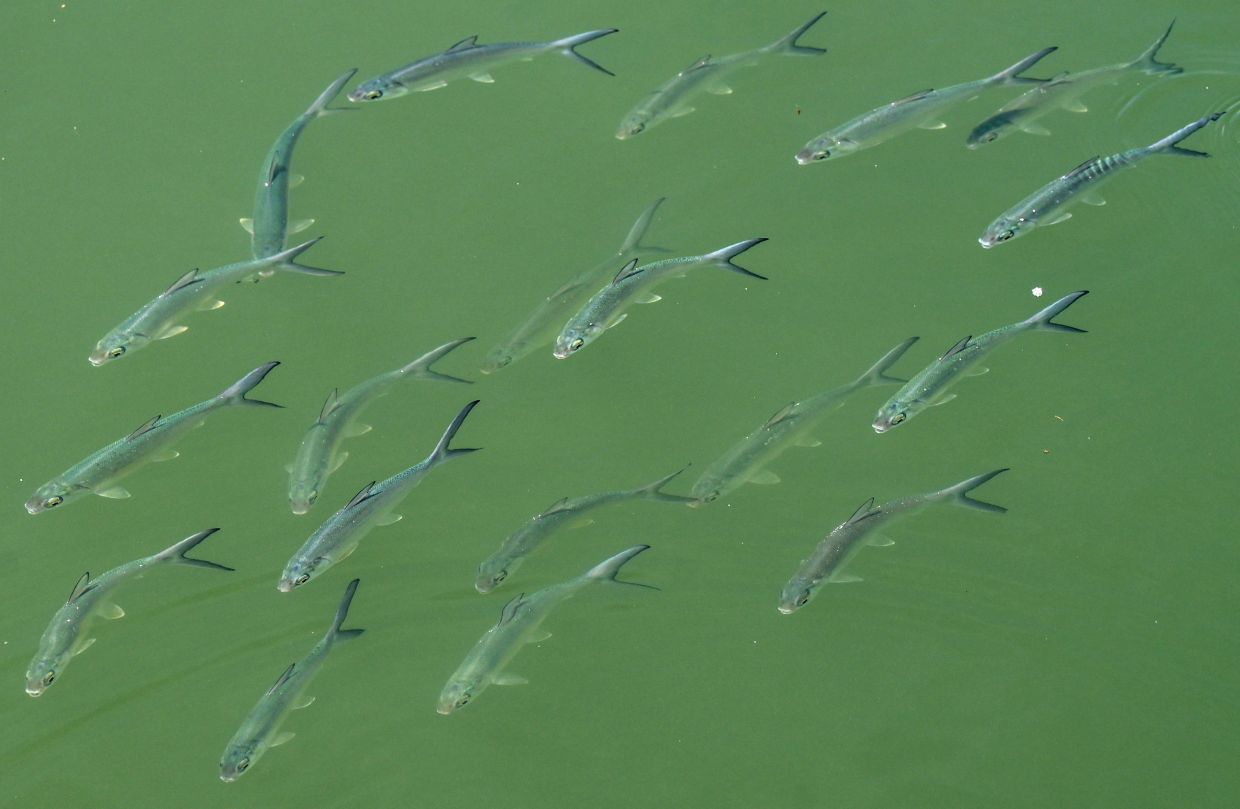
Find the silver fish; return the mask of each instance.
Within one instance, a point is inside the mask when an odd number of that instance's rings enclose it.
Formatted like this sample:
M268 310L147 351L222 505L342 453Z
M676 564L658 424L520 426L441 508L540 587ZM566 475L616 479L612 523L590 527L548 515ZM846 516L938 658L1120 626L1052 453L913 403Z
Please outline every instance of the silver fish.
M925 409L945 403L955 398L955 394L945 394L946 389L987 353L1016 336L1029 330L1044 330L1082 334L1086 330L1053 322L1054 318L1087 293L1088 289L1071 293L1049 305L1025 320L995 329L975 338L971 334L960 340L943 355L928 366L897 392L879 411L872 425L875 432L881 434L910 419Z
M468 384L472 382L430 370L433 364L454 349L475 338L465 337L443 344L401 368L372 378L338 395L335 389L328 395L317 420L305 433L293 462L285 468L289 473L288 495L292 513L305 514L323 491L328 477L340 467L348 457L348 453L338 450L344 438L361 435L369 431L371 426L354 421L365 406L403 380L434 380Z
M499 621L480 638L450 678L440 694L437 709L438 713L448 715L469 703L491 684L505 685L526 683L525 678L503 671L524 645L544 640L551 635L540 629L540 625L555 607L584 587L594 583L608 581L645 587L649 586L615 579L617 572L631 559L648 549L649 545L637 545L605 560L585 573L568 581L549 586L527 595L522 593L504 605Z
M219 309L225 303L216 297L223 288L268 270L280 270L318 276L339 276L341 272L310 267L296 263L294 259L318 242L322 236L268 257L230 264L203 272L195 269L184 274L170 286L99 340L88 360L96 367L125 356L153 341L167 339L185 332L189 328L177 322L191 312Z
M693 113L692 99L703 91L718 95L728 95L733 91L726 83L727 77L740 68L753 65L768 55L820 55L826 53L826 49L797 45L798 38L825 15L825 10L774 43L752 50L715 59L708 55L702 57L676 75L636 105L623 119L616 133L616 137L623 140L636 136L663 121Z
M699 505L711 502L746 483L767 484L779 483L779 477L764 467L792 446L817 446L820 442L810 437L809 432L829 409L841 404L846 397L863 388L885 384L904 384L907 380L888 375L888 371L919 338L911 337L892 349L856 380L805 400L789 403L771 416L763 425L735 445L705 470L692 489Z
M553 533L570 523L582 519L588 512L611 503L632 499L642 499L691 505L698 503L696 498L667 494L661 491L663 487L681 473L683 469L639 488L601 493L574 498L563 498L530 519L520 528L505 539L499 550L481 563L475 583L476 590L484 594L490 592L511 576L530 553Z
M450 448L450 443L472 409L479 403L475 400L467 404L452 421L431 453L426 459L380 483L372 482L363 487L349 502L321 525L289 560L277 585L279 592L290 592L349 556L368 532L375 526L389 525L401 519L393 510L430 471L442 463L457 456L474 452L476 448Z
M1065 221L1073 215L1065 209L1078 201L1096 205L1106 204L1095 192L1098 185L1118 170L1131 167L1143 159L1155 155L1166 155L1194 157L1209 157L1207 153L1180 147L1175 145L1209 123L1218 119L1223 113L1219 112L1199 119L1148 146L1130 149L1105 157L1091 157L1066 174L1052 181L1008 210L988 226L978 241L985 249L1010 241L1039 227L1045 227Z
M577 46L616 32L616 28L591 31L548 42L515 42L478 45L476 35L465 38L444 51L421 59L361 83L347 97L353 102L363 102L396 98L411 92L429 91L446 86L450 81L464 77L483 83L492 83L491 69L510 62L528 61L547 52L559 52L609 76L614 74L576 51Z
M568 322L557 337L553 354L558 359L567 358L622 321L627 315L626 308L635 303L652 303L662 299L651 290L664 280L685 274L688 270L701 266L713 266L734 271L763 281L767 278L732 263L732 259L754 246L768 240L761 237L733 244L708 254L657 261L639 268L636 259L631 260L619 271L609 284L597 292Z
M179 455L171 446L190 430L202 424L209 413L221 408L237 405L282 407L269 402L246 398L246 394L255 388L279 362L273 361L258 367L214 397L177 412L166 418L159 414L145 422L128 435L102 448L38 488L24 506L30 514L37 514L88 494L117 499L127 498L131 494L117 483L147 463L169 460Z
M938 491L899 499L875 507L873 497L862 504L846 522L833 529L818 545L783 588L778 605L779 612L789 614L806 605L824 583L839 583L859 581L858 577L840 572L848 560L865 544L880 546L894 544L890 539L878 538L863 542L867 536L893 518L931 503L947 502L991 512L1004 513L1006 508L971 498L968 493L1008 469L1004 468L974 477Z
M233 568L205 560L189 558L185 554L220 529L212 528L192 535L153 555L123 564L92 579L89 572L83 573L74 586L66 603L55 613L41 637L38 650L26 672L26 693L33 697L39 696L61 677L72 658L93 644L95 639L88 634L94 618L118 619L124 616L124 611L110 600L111 592L121 583L140 576L152 567L165 563L195 566L232 572Z
M294 732L280 732L281 725L291 711L309 706L314 700L305 696L305 690L336 643L353 639L363 634L364 629L343 629L350 605L360 581L354 578L347 586L331 626L325 635L302 660L290 664L254 706L225 748L220 761L220 778L226 782L234 781L251 768L267 750L285 743L294 737Z
M302 132L311 121L332 113L351 110L327 107L357 70L354 67L340 75L318 96L312 104L285 129L271 147L261 168L255 196L253 218L241 218L240 223L251 236L252 254L255 259L267 258L283 251L288 233L298 233L313 224L313 219L298 221L290 229L288 221L288 192L290 185L290 167L294 148ZM277 270L273 267L267 267L242 280L256 281L272 276Z
M939 129L945 126L939 118L947 109L970 99L991 86L1043 83L1047 80L1024 77L1019 75L1057 48L1048 46L1004 70L987 78L938 89L923 90L866 113L809 141L794 157L800 165L849 154L874 146L914 128Z
M658 208L665 198L659 198L639 216L619 250L604 262L589 268L560 287L544 299L525 321L489 352L481 369L483 373L492 373L540 348L553 342L565 320L581 308L597 287L602 275L611 271L617 261L626 262L631 257L653 252L667 252L662 248L645 246L641 242Z

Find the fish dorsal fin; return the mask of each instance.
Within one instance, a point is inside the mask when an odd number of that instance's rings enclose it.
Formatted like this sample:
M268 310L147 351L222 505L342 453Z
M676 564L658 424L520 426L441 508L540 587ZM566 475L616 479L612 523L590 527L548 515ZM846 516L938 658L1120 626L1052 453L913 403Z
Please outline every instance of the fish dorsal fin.
M969 346L973 335L969 335L960 340L945 352L940 359L947 359L959 353Z
M875 500L872 496L866 501L862 503L850 517L846 524L852 524L880 513L874 508Z
M373 480L356 493L353 498L346 504L345 509L353 508L368 499L374 495L373 489L377 482Z
M507 603L503 608L498 622L497 627L506 625L514 620L520 608L524 602L525 594L521 593L516 596Z
M917 101L922 99L934 92L933 88L921 90L903 98L891 102L891 106L897 106Z
M197 267L184 274L180 277L162 293L164 296L172 294L188 286L201 281L200 273Z
M90 574L88 570L82 574L76 582L66 603L71 604L79 598L91 588L90 581Z
M139 437L161 425L161 414L158 414L145 422L128 435L126 440L133 440Z
M1065 179L1074 177L1082 173L1091 166L1099 159L1099 156L1095 155L1075 167L1066 174L1064 176Z
M268 690L265 694L270 695L275 692L278 688L290 679L295 669L296 663L291 663L282 673Z
M334 388L328 395L321 410L318 421L323 422L336 408L338 404L338 389Z
M477 47L477 35L473 35L455 43L447 49L447 52L451 52Z
M624 265L612 280L613 285L642 272L645 268L639 269L635 268L639 260L635 258Z
M683 71L686 73L704 68L711 64L711 55L707 54L697 60Z
M763 429L768 429L783 421L792 415L797 403L794 401L786 405L772 415L763 425Z
M568 510L566 507L568 503L569 498L565 497L556 501L549 507L539 514L539 517L545 517L560 512Z

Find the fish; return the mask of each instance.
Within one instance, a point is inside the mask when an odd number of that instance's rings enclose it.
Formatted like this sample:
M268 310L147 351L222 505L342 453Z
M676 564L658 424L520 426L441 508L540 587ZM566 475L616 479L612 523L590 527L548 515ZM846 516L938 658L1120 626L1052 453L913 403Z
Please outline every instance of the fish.
M403 367L360 383L339 396L335 388L329 394L316 421L305 433L294 459L285 469L289 474L288 497L293 514L305 514L323 492L327 479L347 460L348 454L339 449L344 438L361 435L371 430L370 426L354 421L365 407L374 399L386 393L401 380L432 380L473 384L468 380L432 371L431 365L459 346L475 338L466 337L451 341L428 352Z
M659 198L641 214L630 230L619 250L605 261L587 269L558 288L544 299L526 319L488 353L480 370L486 374L494 373L540 348L553 343L562 324L588 300L602 275L613 268L616 261L625 262L631 257L656 252L667 252L664 248L643 245L642 240L664 198Z
M842 404L844 399L858 390L884 384L905 384L907 380L889 375L888 371L919 338L914 336L894 347L862 375L848 384L824 392L805 400L792 402L779 409L761 426L732 447L706 469L694 484L692 490L699 506L709 503L747 483L766 484L778 483L780 479L764 467L792 446L816 446L820 443L809 435L809 431L828 410Z
M1085 333L1086 330L1054 322L1053 319L1086 294L1088 289L1070 293L1024 320L989 331L975 338L971 335L964 337L919 373L881 407L872 425L876 433L882 434L912 418L927 408L943 404L955 398L955 394L945 393L946 389L976 363L993 349L1025 331L1044 330L1068 333ZM975 374L985 373L986 369L979 369Z
M526 644L544 641L551 635L539 627L555 607L584 587L598 582L611 582L654 589L648 585L616 579L617 573L629 561L651 547L647 545L637 545L608 558L581 575L567 581L551 585L529 594L518 594L503 607L498 622L480 638L448 680L439 697L437 708L438 714L449 715L475 700L489 685L517 685L528 681L504 669Z
M969 497L968 493L1009 469L1002 468L970 478L938 491L899 499L876 506L874 498L864 501L848 520L835 528L820 541L809 557L805 559L781 592L778 609L781 614L790 614L805 606L824 583L840 583L860 581L858 577L841 572L845 565L865 543L880 546L894 544L890 539L876 537L866 540L877 529L893 518L932 503L945 502L995 513L1006 513L1006 508Z
M1100 67L1075 73L1064 72L1045 83L1031 88L1002 107L972 130L966 140L967 147L974 150L1017 131L1040 135L1050 134L1037 121L1058 108L1076 112L1088 112L1087 107L1078 100L1087 92L1104 84L1114 84L1127 74L1137 72L1153 75L1174 75L1184 72L1180 66L1158 61L1155 56L1168 37L1174 25L1174 19L1163 35L1133 61Z
M923 90L863 114L809 141L795 156L796 163L802 165L847 155L877 145L913 128L940 129L945 127L939 117L949 108L973 98L986 89L995 86L1039 84L1049 81L1019 75L1058 48L1054 46L1039 50L1011 66L987 78L949 86L938 90L931 89Z
M480 564L475 584L478 593L489 593L510 577L530 553L553 533L569 524L583 519L585 514L607 504L633 499L641 499L690 505L697 504L697 498L663 493L662 488L681 473L683 469L644 486L633 489L600 493L581 497L560 499L545 510L531 518L516 531L507 537L497 551Z
M769 54L818 56L826 53L826 49L798 45L796 40L825 15L824 10L787 35L770 44L753 50L718 58L707 55L698 59L651 93L634 107L623 119L615 135L620 140L634 137L661 122L686 115L694 111L692 100L703 91L718 95L728 95L733 91L726 83L727 77L740 68L753 65Z
M333 113L351 111L356 108L332 108L328 106L358 69L352 68L339 76L318 96L312 104L285 129L271 147L262 164L255 195L253 217L240 219L240 224L251 236L251 251L254 259L264 259L284 251L288 232L297 233L313 224L313 219L295 222L290 229L288 219L288 193L290 185L290 167L294 148L302 132L311 121ZM270 277L276 272L276 268L268 266L241 280L256 281Z
M342 629L360 580L355 578L347 586L330 628L304 658L289 665L257 702L228 743L220 760L220 779L226 782L234 781L250 769L268 749L285 743L294 737L295 733L279 730L291 711L307 707L315 700L305 696L305 689L317 673L330 651L337 643L354 639L362 635L365 630L358 628Z
M112 591L123 582L139 577L152 567L164 564L180 564L232 572L233 568L213 562L189 557L184 555L220 529L211 528L192 535L155 554L120 565L92 579L89 572L84 572L74 585L67 601L53 616L40 639L39 647L26 672L26 694L37 698L60 679L71 660L94 643L94 638L88 634L95 618L118 619L124 616L124 611L110 600Z
M297 263L293 260L323 238L319 237L262 259L252 259L202 271L194 269L185 273L166 289L101 338L89 356L90 364L98 367L128 355L154 341L169 339L189 330L177 322L192 311L207 311L221 308L225 303L217 297L223 288L266 270L295 272L317 276L339 276L343 272L316 268Z
M1192 122L1148 146L1130 149L1105 157L1091 157L1060 177L1047 184L1009 209L988 226L978 240L985 249L1010 241L1039 227L1047 227L1067 220L1073 215L1066 209L1078 201L1100 206L1106 202L1096 193L1097 186L1120 169L1130 168L1145 158L1155 155L1184 156L1198 158L1210 157L1208 153L1180 147L1176 144L1224 114L1220 111Z
M559 359L567 358L627 317L627 308L634 303L652 303L662 299L651 291L655 286L668 278L681 275L698 266L714 266L732 271L760 280L768 279L733 263L732 259L768 239L760 237L736 243L703 255L660 260L639 268L635 258L624 265L611 282L594 294L561 330L556 340L553 355Z
M332 566L348 557L373 527L389 525L400 520L402 516L392 511L433 468L455 457L477 451L477 448L451 448L450 443L478 401L474 400L466 405L452 421L429 456L413 466L381 482L369 482L343 507L319 526L287 563L277 585L279 592L290 592L302 586Z
M38 488L25 504L26 511L33 515L55 508L89 494L115 499L129 498L130 493L118 482L148 463L170 460L179 456L171 446L190 430L201 425L209 414L218 409L232 406L283 407L273 403L246 397L280 362L272 361L256 368L215 396L166 417L157 415L143 423L132 432L100 449Z
M450 81L463 77L488 84L494 81L490 71L496 67L513 61L528 61L544 53L555 51L574 59L587 66L610 76L615 76L612 72L579 53L575 47L617 32L616 27L590 31L547 42L510 42L479 45L475 35L463 39L442 52L422 58L401 67L362 82L347 95L351 102L367 102L397 98L412 92L423 92L445 87Z

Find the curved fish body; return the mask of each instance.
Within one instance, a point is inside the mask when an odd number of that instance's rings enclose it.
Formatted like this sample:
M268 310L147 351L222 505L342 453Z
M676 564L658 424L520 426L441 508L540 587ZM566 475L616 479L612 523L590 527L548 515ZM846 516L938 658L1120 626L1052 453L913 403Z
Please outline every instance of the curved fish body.
M1012 207L988 226L978 241L986 249L1010 241L1039 227L1045 227L1065 221L1073 216L1067 208L1080 201L1097 205L1104 204L1096 190L1099 185L1119 170L1129 168L1148 157L1155 155L1185 156L1198 158L1209 157L1207 153L1179 147L1178 143L1209 123L1218 119L1224 113L1218 112L1194 121L1149 146L1131 149L1105 157L1093 157L1043 187Z
M824 583L832 582L839 583L859 581L857 577L842 573L843 566L866 544L887 545L893 544L889 539L871 539L873 532L892 519L932 503L947 502L996 513L1006 512L1006 508L971 498L967 493L1007 470L1003 468L971 478L941 490L888 502L876 507L872 498L863 503L846 522L836 527L819 543L782 590L778 607L781 613L790 614L808 603Z
M554 608L589 584L608 581L624 584L636 584L631 582L618 582L616 575L628 561L650 547L646 545L637 545L609 558L574 579L547 587L530 594L519 594L504 606L499 621L480 638L450 678L441 693L437 708L438 713L448 715L469 703L491 684L523 684L525 679L504 670L525 644L544 640L550 635L541 629L541 624Z
M476 590L481 593L488 593L510 578L527 556L553 533L584 518L589 512L612 503L635 499L642 499L691 505L698 503L697 498L666 494L661 489L684 470L679 471L639 488L601 493L575 498L563 498L529 520L520 528L504 540L500 549L481 563L475 583Z
M322 408L318 419L305 433L294 460L287 468L290 477L288 493L291 510L295 514L305 514L323 491L329 476L343 464L349 453L339 451L345 437L360 435L371 430L368 425L358 423L356 419L365 406L403 380L435 380L469 384L470 381L432 371L431 366L438 360L473 337L456 339L438 347L399 369L374 377L338 395L336 389L330 393Z
M372 482L363 487L347 504L321 525L289 560L277 585L278 591L289 592L303 585L349 555L373 527L392 524L402 517L392 511L430 471L451 458L476 451L472 448L450 448L450 443L472 409L479 403L475 400L466 405L447 428L432 453L421 462L381 482Z
M766 278L732 263L732 259L767 239L762 237L733 244L708 254L657 261L637 268L637 259L633 259L620 270L609 284L594 294L562 329L556 340L553 355L559 359L567 358L591 342L608 329L616 325L626 317L628 307L636 303L654 303L662 298L652 292L653 288L666 279L682 275L691 269L701 266L715 266L761 280Z
M129 492L118 485L119 481L149 462L168 460L179 455L170 447L188 431L202 424L208 414L217 409L236 405L281 407L272 403L246 398L245 394L254 389L280 362L274 361L258 367L214 397L168 416L157 415L126 436L100 449L37 489L24 506L30 514L37 514L88 494L117 499L129 498Z
M737 69L756 64L767 55L822 55L826 49L797 45L798 38L825 15L824 11L776 42L753 50L714 59L709 55L702 57L673 77L636 105L623 119L616 133L618 140L631 138L666 120L686 115L694 111L691 101L703 92L726 95L732 92L725 82Z
M256 259L267 258L283 251L289 230L288 215L288 194L290 183L290 168L294 148L302 132L311 121L342 109L332 109L328 106L357 70L353 68L340 75L316 99L309 108L294 120L275 141L264 160L258 180L252 218L241 218L241 226L251 234L252 255ZM242 280L256 281L272 276L277 270L273 267L266 267ZM292 232L298 232L313 224L313 219L294 224Z
M691 490L699 505L709 503L747 483L777 483L779 478L764 468L791 446L818 446L809 434L822 415L840 404L851 394L867 387L885 384L902 384L908 381L886 373L919 338L911 337L892 349L860 377L846 385L826 391L808 399L788 404L775 413L759 428L736 444L704 471Z
M154 341L167 339L187 331L188 327L178 324L181 319L192 312L217 309L225 304L217 297L222 289L265 271L285 271L322 276L336 276L344 273L297 264L294 259L318 242L319 237L265 258L248 260L223 266L206 271L192 270L184 274L163 292L148 302L99 340L89 359L92 365L99 366L128 355Z
M36 698L59 679L70 660L93 643L89 631L96 616L118 620L125 612L110 601L111 593L121 583L140 576L152 567L165 563L189 565L232 572L233 568L204 560L189 558L184 555L218 530L212 528L192 535L156 554L123 564L92 579L88 571L79 578L65 604L55 613L41 637L38 650L26 672L26 693Z
M604 274L610 272L617 262L625 263L631 258L654 252L662 252L661 248L648 247L642 244L642 240L658 208L665 198L659 198L639 216L619 250L611 257L579 274L546 297L526 319L488 353L481 368L483 373L490 374L505 367L538 349L554 343L559 330L566 320L583 306L597 288Z
M280 731L280 727L291 711L308 706L314 700L305 696L305 689L321 667L327 655L336 643L359 637L365 630L341 628L360 580L356 578L350 582L338 607L332 625L324 636L303 659L290 665L258 701L227 745L220 761L220 778L226 782L234 781L251 768L267 750L290 740L294 734Z
M1086 330L1053 322L1053 318L1089 292L1083 290L1071 293L1049 305L1025 320L995 329L975 338L971 334L959 341L906 384L880 409L872 425L876 433L884 433L913 417L927 408L950 401L955 395L945 393L946 389L992 350L1018 335L1031 330L1044 330L1082 334Z
M945 127L939 117L948 109L973 98L989 87L1003 85L1025 85L1047 81L1019 75L1057 48L1048 46L1000 72L987 78L942 88L924 90L865 113L809 141L795 156L797 162L803 165L849 154L877 145L914 128L938 129Z
M513 42L478 45L476 35L460 40L445 51L421 59L363 82L348 94L349 101L360 102L393 99L410 93L438 89L457 79L467 77L482 84L494 82L490 71L499 66L518 61L528 61L546 53L559 52L609 76L614 74L576 51L577 46L614 33L620 29L611 28L591 31L548 42Z

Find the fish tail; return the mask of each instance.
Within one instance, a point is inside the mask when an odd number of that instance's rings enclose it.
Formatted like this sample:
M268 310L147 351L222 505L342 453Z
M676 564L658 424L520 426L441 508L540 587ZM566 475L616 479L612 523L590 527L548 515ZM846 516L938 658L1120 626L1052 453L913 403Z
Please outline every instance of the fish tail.
M765 236L736 243L710 253L703 257L704 263L714 263L722 267L762 280L769 280L764 276L754 273L733 263L732 259L748 250L754 246L768 240Z
M352 601L361 579L354 578L347 586L341 601L337 609L333 623L328 633L333 642L352 639L362 635L365 630L356 628L352 629L341 629L346 618Z
M433 364L459 346L476 338L466 337L451 341L428 352L400 369L399 374L429 380L435 380L471 384L472 381L437 372L430 368Z
M663 487L686 470L687 466L675 472L636 490L634 493L638 496L657 501L690 504L697 504L701 501L697 498L668 494L661 491Z
M1088 290L1081 290L1069 294L1049 305L1026 320L1023 325L1027 328L1040 329L1073 333L1084 333L1088 330L1053 322L1053 318L1057 316L1082 297L1088 294Z
M316 276L338 276L344 274L343 272L318 268L297 263L293 260L318 242L324 237L320 236L268 257L270 261L277 269Z
M820 20L828 12L824 10L790 33L765 48L767 52L777 53L787 55L819 55L827 52L826 49L808 46L802 46L796 43L799 37Z
M623 256L638 252L669 252L667 248L645 245L641 243L660 205L665 201L667 197L659 197L636 220L619 250L618 255Z
M356 74L358 68L351 68L333 81L315 100L305 112L305 116L319 117L338 112L349 112L354 111L358 108L333 108L328 106L352 77Z
M605 560L586 572L585 578L593 580L606 581L622 584L643 587L649 589L659 589L652 586L636 582L622 581L616 578L619 571L625 564L639 554L651 547L647 545L639 545L627 549Z
M615 74L575 50L576 47L587 42L618 32L617 28L591 31L557 40L550 45L565 55L576 59L590 67L611 76Z
M1162 74L1175 75L1183 72L1183 68L1173 63L1161 62L1156 59L1156 55L1169 36L1175 23L1175 18L1159 39L1154 42L1151 46L1128 66L1151 75Z
M450 443L463 424L466 418L480 400L474 400L465 405L446 429L432 453L430 459L432 463L459 455L476 451L479 448L450 448Z
M1042 49L1026 57L1020 61L989 78L989 82L993 84L1019 85L1024 84L1039 84L1048 82L1050 80L1019 76L1019 74L1028 69L1045 57L1056 50L1058 46L1052 46Z
M973 477L938 492L931 497L935 499L951 499L954 504L996 513L1005 513L1008 508L969 497L968 493L1004 472L1009 471L1009 468L1002 468Z
M283 407L282 405L260 400L246 398L246 394L259 385L263 380L280 362L272 361L252 370L239 380L217 395L216 399L225 400L229 404L240 404L269 407Z
M1146 153L1184 156L1191 157L1209 157L1208 153L1180 147L1175 145L1209 123L1216 120L1225 113L1218 112L1203 117L1185 126L1173 133L1152 144L1145 149Z
M205 560L186 557L185 554L220 529L211 528L192 535L178 542L157 554L154 558L161 562L168 562L221 570L232 572L234 568Z
M908 380L890 375L887 372L920 337L914 336L909 338L890 350L862 375L858 378L854 384L858 388L882 384L906 384Z

